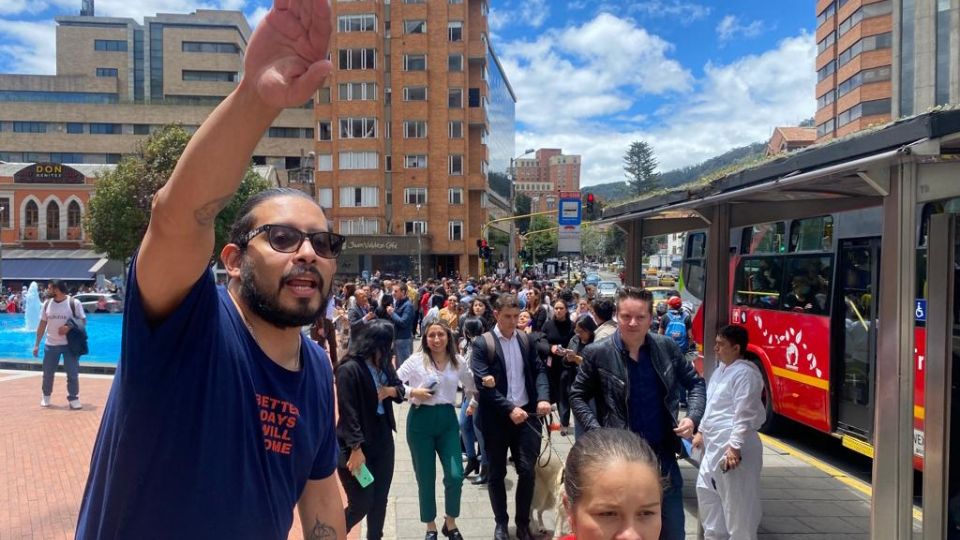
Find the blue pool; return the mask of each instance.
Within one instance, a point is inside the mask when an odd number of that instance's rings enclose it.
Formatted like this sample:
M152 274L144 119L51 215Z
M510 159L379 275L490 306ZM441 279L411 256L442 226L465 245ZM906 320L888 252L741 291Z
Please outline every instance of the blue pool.
M122 326L122 314L87 314L87 325L90 355L81 356L81 362L108 364L116 364L120 355L121 330ZM32 350L35 339L35 331L27 331L24 327L24 314L0 314L0 359L33 359ZM42 358L42 348L40 353Z

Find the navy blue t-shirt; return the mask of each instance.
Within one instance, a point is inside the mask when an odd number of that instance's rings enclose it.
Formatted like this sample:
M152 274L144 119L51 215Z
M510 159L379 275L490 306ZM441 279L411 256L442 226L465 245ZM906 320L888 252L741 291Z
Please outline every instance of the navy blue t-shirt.
M263 353L243 322L225 289L216 286L212 273L206 271L173 314L157 326L147 323L132 263L123 324L121 355L96 442L77 527L77 539L163 539L216 538L287 539L294 509L308 479L323 479L335 472L337 462L332 369L327 354L313 342L302 337L301 370L295 373L278 366Z
M668 425L665 415L664 400L664 390L660 379L651 361L649 337L640 349L637 362L631 359L627 360L627 368L629 380L629 411L630 429L641 436L656 450L663 441Z

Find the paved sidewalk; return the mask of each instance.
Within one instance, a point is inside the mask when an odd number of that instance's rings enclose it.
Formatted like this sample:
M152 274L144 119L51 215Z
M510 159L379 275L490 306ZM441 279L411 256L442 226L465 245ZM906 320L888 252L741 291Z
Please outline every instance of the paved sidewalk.
M53 408L39 408L40 373L0 370L0 502L0 539L72 539L93 444L111 381L109 376L81 375L81 399L85 409L73 412L66 407L65 378L59 373L55 386ZM762 488L764 515L760 537L765 540L869 539L869 497L842 481L769 444L765 449ZM418 518L417 492L408 448L404 436L407 405L399 406L396 471L391 491L385 539L421 539L424 529ZM463 490L462 515L458 521L464 537L470 540L493 537L493 518L486 489L466 483ZM696 501L693 487L696 471L683 462L688 539L696 538ZM554 435L558 450L565 456L570 444ZM556 517L553 511L544 515L545 526L552 528ZM297 520L289 538L302 538ZM438 496L442 498L442 474L438 471ZM507 480L510 489L515 484L515 475L511 471ZM355 530L351 538L364 538L362 531Z

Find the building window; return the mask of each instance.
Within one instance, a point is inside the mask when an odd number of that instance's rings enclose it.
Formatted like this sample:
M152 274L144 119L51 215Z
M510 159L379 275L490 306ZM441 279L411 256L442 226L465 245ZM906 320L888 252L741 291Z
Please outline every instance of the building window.
M864 19L888 14L892 12L892 4L891 0L883 0L881 1L863 5L838 25L838 35L842 36Z
M320 188L318 191L318 201L320 206L325 209L329 209L333 207L333 188Z
M405 224L405 235L423 235L427 234L427 221L406 221Z
M403 93L404 101L427 101L427 88L424 86L416 86L414 87L403 87Z
M46 133L47 129L47 122L23 121L15 121L13 124L13 131L16 133Z
M405 155L405 169L427 168L427 155L423 154L418 155Z
M24 213L24 219L25 227L32 228L38 227L39 221L39 209L37 203L32 200L27 202Z
M7 197L0 197L0 228L11 228L10 215L11 217L11 198Z
M859 87L864 84L868 84L883 81L890 80L891 74L891 70L890 65L876 68L860 71L839 84L837 88L837 96L840 97Z
M875 100L862 102L840 113L837 118L837 127L841 127L849 123L862 117L886 114L889 114L891 109L890 99Z
M371 32L376 31L376 16L373 14L353 14L351 15L342 15L338 17L338 32Z
M369 235L378 234L378 229L379 221L374 218L358 218L354 219L344 219L340 220L340 234L347 235Z
M75 228L81 226L81 209L79 203L76 201L71 201L68 206L67 213L67 224L68 228Z
M133 124L133 133L136 135L149 135L150 131L150 124Z
M241 52L239 47L236 43L218 42L207 42L185 41L182 44L182 52L197 53L215 53L238 54Z
M182 80L187 81L220 82L237 82L239 77L237 72L229 71L215 71L193 70L182 70Z
M463 121L449 121L449 138L453 139L458 138L463 138Z
M817 15L816 24L817 27L821 26L826 20L834 15L836 10L836 2L832 1L827 5L822 12Z
M66 132L69 134L84 134L84 127L83 129L84 124L80 123L66 123Z
M392 122L387 121L389 122L385 122L385 129L384 138L388 140L392 138Z
M97 67L96 70L96 77L118 77L118 68L107 68Z
M427 203L427 188L404 188L404 204L413 205L422 205Z
M832 118L822 123L817 126L817 137L819 138L831 134L835 131L835 120Z
M463 155L459 154L453 154L449 156L449 171L448 171L450 175L463 175Z
M463 108L463 88L450 88L448 92L448 104L449 108Z
M332 154L316 154L316 166L318 171L333 171L333 163Z
M836 40L836 36L835 32L831 32L826 36L817 44L817 54L819 54L834 44Z
M818 98L817 103L817 110L819 110L834 102L835 101L836 93L835 89L829 89L828 92Z
M331 121L318 121L318 128L317 132L319 141L332 141L332 125Z
M427 32L426 20L404 20L404 30L405 34L426 34Z
M358 82L354 83L340 83L338 86L338 99L343 101L362 100L376 100L377 94L377 84L372 82Z
M64 163L79 164L83 163L83 154L68 152L63 153L54 152L50 154L50 161L56 163Z
M376 138L377 134L376 126L377 124L377 119L372 117L340 118L340 137L344 139L361 138Z
M95 42L95 51L120 52L126 52L128 49L126 40L103 40L97 39Z
M338 58L339 62L339 69L349 70L376 69L376 49L343 49L339 50Z
M463 205L463 188L448 188L448 203L451 205Z
M463 54L448 54L448 70L451 72L459 72L463 71Z
M857 56L864 52L881 49L888 49L892 47L892 33L888 32L887 33L870 36L863 38L852 45L842 52L838 58L838 66L843 66Z
M427 121L404 121L404 138L423 138L427 137Z
M404 71L426 71L426 54L404 54Z
M378 192L378 187L344 187L340 189L340 207L345 208L368 207L379 207Z
M385 158L385 171L387 172L391 172L392 170L392 155L386 155Z
M454 241L463 241L463 221L456 220L458 221L448 221L448 236L449 240Z
M46 238L49 240L60 240L60 207L58 203L54 201L50 201L47 206L46 211Z
M89 123L89 134L122 134L122 125L114 123Z
M303 138L303 131L301 128L291 127L270 127L268 131L267 136L271 138ZM312 133L310 137L312 139Z
M340 170L354 170L379 169L378 152L340 152L338 156L338 166Z
M449 21L448 24L448 40L451 42L459 42L463 40L463 21Z
M817 71L818 82L822 81L835 72L836 64L835 60L830 60L824 67Z

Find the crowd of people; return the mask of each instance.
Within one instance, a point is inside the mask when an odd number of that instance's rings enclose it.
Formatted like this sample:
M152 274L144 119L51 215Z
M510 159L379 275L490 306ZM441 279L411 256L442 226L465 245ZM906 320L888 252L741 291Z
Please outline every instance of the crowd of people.
M342 538L365 518L367 539L381 539L396 460L394 408L407 401L407 437L418 488L420 517L427 540L463 538L458 525L464 469L460 446L468 447L467 469L486 483L495 522L495 540L511 538L505 476L510 459L516 470L513 522L518 540L532 539L531 510L544 418L556 407L564 428L581 432L566 460L563 504L575 539L686 537L678 460L685 440L704 449L696 488L707 538L755 538L759 521L759 473L762 458L756 431L763 419L758 369L745 358L746 334L740 327L723 327L713 347L720 366L708 389L676 341L677 322L660 320L664 333L650 331L656 309L650 291L625 286L614 300L596 298L589 290L579 299L565 282L552 286L498 279L433 280L416 287L405 281L380 279L345 285L330 295L345 237L329 230L328 220L314 198L294 188L274 188L255 194L242 205L219 257L229 279L219 287L209 267L215 241L215 218L237 190L258 140L284 108L299 106L311 98L332 71L327 45L332 31L330 5L326 0L278 1L258 25L245 48L243 78L192 136L168 181L153 198L150 224L129 267L120 358L94 446L77 526L76 538L287 538L296 508L306 539ZM443 472L443 521L438 531L435 479L437 459ZM686 396L686 413L680 415L681 394ZM301 334L306 325L316 342Z
M26 301L28 288L23 285L19 291L12 288L8 287L0 292L0 311L11 314L18 313L24 313L26 310ZM67 294L72 295L87 293L118 293L117 288L96 287L92 285L82 285L71 287L68 286Z

